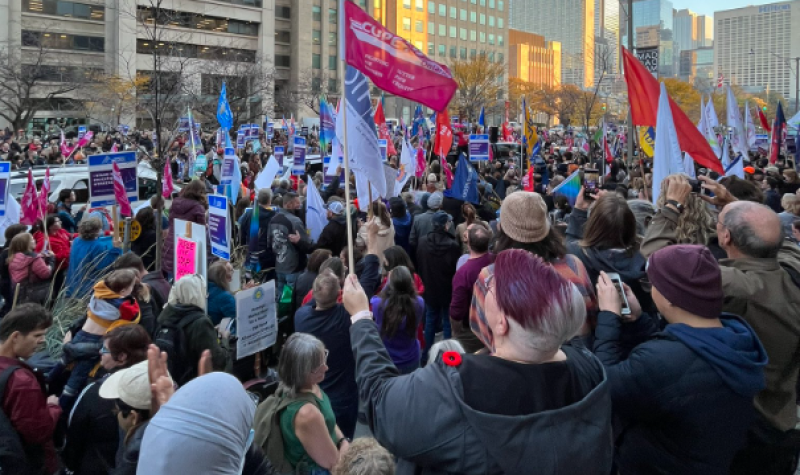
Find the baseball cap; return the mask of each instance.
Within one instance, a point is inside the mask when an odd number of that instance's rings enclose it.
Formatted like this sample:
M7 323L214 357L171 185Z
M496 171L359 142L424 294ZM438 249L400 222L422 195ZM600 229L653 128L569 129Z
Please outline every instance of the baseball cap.
M331 212L335 215L342 215L344 212L344 207L342 203L338 201L333 201L327 205L327 210Z
M148 372L148 362L145 360L128 368L120 370L114 373L105 380L100 388L99 395L105 399L119 399L127 405L135 409L148 410L151 408L151 387Z

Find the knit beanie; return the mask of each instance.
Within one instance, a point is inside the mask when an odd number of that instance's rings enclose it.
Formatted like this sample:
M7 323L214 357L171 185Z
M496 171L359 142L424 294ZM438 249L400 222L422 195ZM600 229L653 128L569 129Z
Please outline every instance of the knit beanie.
M442 205L443 201L443 194L437 191L433 193L428 197L427 204L429 209L440 209Z
M500 227L504 233L516 241L526 243L532 243L541 241L547 236L550 230L550 224L547 214L547 206L539 193L519 191L508 195L502 203Z
M651 284L673 305L695 315L711 319L719 318L722 311L723 297L720 267L708 249L701 245L673 245L660 250L651 255L648 262L647 273Z

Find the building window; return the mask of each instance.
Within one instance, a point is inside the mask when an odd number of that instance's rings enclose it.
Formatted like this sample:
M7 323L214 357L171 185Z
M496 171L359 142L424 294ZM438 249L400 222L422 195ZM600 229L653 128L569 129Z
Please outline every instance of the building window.
M100 21L104 20L104 7L95 5L90 5L61 0L22 0L22 11L32 13L36 13L91 20Z
M498 35L498 44L499 46L503 46L504 44L504 40L502 35Z
M366 9L366 0L358 0L358 4L362 9Z
M473 11L471 11L470 14L470 20L472 23L476 23L477 21L477 13Z
M498 0L498 10L502 12L503 10L504 12L504 4L503 0Z
M104 52L104 37L92 37L80 35L45 33L23 30L21 35L22 45L25 46L41 47L51 49L81 51Z
M316 5L315 5L313 6L312 7L312 19L315 21L321 21L321 7ZM276 11L278 7L276 7Z
M488 37L488 43L489 45L493 45L495 44L494 39L494 34L489 34Z
M489 1L488 5L490 9L494 9L495 7L495 0L489 0Z
M457 19L457 8L451 6L450 9L450 18L455 19Z
M329 23L334 24L336 24L338 20L337 10L332 8L330 9L329 10Z
M467 21L467 11L464 9L460 9L459 14L459 20L462 21Z
M275 55L275 63L276 67L281 67L290 68L291 66L291 60L290 56L286 55Z
M494 51L490 51L489 53L488 60L493 63L495 60L495 53Z
M485 43L486 41L485 37L485 33L483 32L479 32L479 39L480 43Z
M329 60L328 69L333 71L337 70L337 56L335 55L331 55L330 57L329 55Z
M411 9L411 0L403 0L403 8L407 9Z
M287 44L291 43L291 33L290 31L280 30L276 30L275 37L275 41L279 43L287 43Z
M428 13L431 14L435 14L436 12L436 6L435 2L431 1L428 1Z
M467 39L467 30L463 28L460 28L459 35L460 39L466 41Z
M450 35L449 33L450 38L457 38L457 27L453 26L450 26L449 31Z
M441 44L438 47L438 53L440 57L442 57L446 56L446 46Z
M320 77L313 77L312 79L311 88L311 92L315 92L320 91L322 82Z
M483 7L486 6L486 0L480 0L479 3L479 5Z
M321 55L319 54L314 53L313 55L312 53L312 68L315 69L321 69Z
M275 15L277 18L290 19L291 19L291 7L289 6L276 6L275 9Z
M433 35L435 35L436 32L435 27L435 23L433 22L428 22L428 34Z
M403 17L402 20L402 26L403 30L408 31L412 30L411 29L411 19L407 17Z
M459 53L460 53L459 57L463 60L467 59L467 48L461 47Z
M423 48L423 42L419 41L415 41L414 44L415 47L421 52Z
M495 25L495 20L494 16L489 15L491 16L488 17L489 21L488 24L490 27L494 27Z
M477 53L476 49L471 49L470 52L470 59L476 59Z
M497 24L498 28L504 28L504 22L503 18L499 17L497 19Z
M445 4L439 4L438 11L439 16L446 17L447 12L447 8Z
M338 92L339 89L338 80L334 78L329 78L328 81L328 91L329 93L333 93Z
M485 25L486 23L486 18L485 14L480 14L479 19L479 24L481 25Z
M420 12L424 12L424 0L415 0L415 3L416 11Z
M475 0L470 0L471 4L476 5L477 3L477 1Z
M504 57L503 53L498 53L498 62L502 63L504 59Z
M428 42L428 48L427 52L428 56L434 56L435 54L435 46L433 42Z
M337 43L337 32L333 31L335 32L329 32L329 35L328 44L331 45L335 46Z
M477 32L474 30L470 30L470 41L477 41Z
M438 32L439 36L444 37L448 36L447 35L447 31L446 26L445 24L439 24L438 28Z
M315 44L320 44L321 42L321 31L319 30L312 30L312 43Z
M457 49L456 46L451 46L450 49L450 58L456 58L457 53Z

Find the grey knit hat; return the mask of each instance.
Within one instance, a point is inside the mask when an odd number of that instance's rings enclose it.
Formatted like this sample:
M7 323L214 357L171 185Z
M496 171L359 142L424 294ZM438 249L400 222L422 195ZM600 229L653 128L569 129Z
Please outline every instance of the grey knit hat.
M543 199L538 193L519 191L508 195L502 203L500 227L503 232L516 241L526 243L532 243L541 241L547 236L550 230L550 223L547 216L547 207Z

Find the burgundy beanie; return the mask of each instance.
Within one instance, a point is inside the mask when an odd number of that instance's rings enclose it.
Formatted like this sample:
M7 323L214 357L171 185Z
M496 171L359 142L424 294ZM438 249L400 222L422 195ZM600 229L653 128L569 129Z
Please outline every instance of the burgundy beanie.
M723 303L723 298L720 267L708 249L700 245L672 245L658 251L651 255L648 262L647 273L651 284L673 305L693 314L706 318L719 318Z

